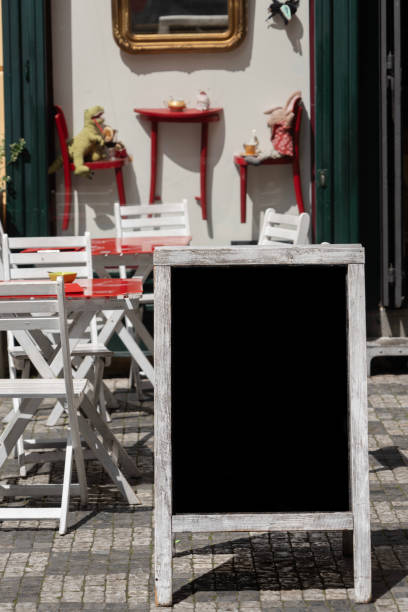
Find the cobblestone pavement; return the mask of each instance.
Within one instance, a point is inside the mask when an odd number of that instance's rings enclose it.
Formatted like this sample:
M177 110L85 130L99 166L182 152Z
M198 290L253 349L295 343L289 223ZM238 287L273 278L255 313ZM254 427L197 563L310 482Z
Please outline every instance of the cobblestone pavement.
M182 534L178 536L174 561L174 608L200 611L313 610L351 610L408 611L408 375L379 375L371 378L369 384L369 414L374 592L373 604L356 606L353 602L353 580L351 559L342 556L342 533L210 534ZM143 480L134 482L143 505L132 509L126 506L109 480L94 461L87 464L90 487L89 506L84 510L73 504L68 535L58 536L56 522L3 522L0 531L0 610L37 610L49 612L60 610L154 610L152 572L152 492L153 407L151 400L136 408L132 397L120 391L125 381L113 380L112 385L123 402L113 413L112 429L135 457L143 473ZM30 469L27 482L61 482L62 464L43 463ZM15 461L9 460L0 474L1 482L16 482L17 468ZM45 430L45 409L36 420L32 428L37 434ZM0 405L0 416L7 412L7 404Z

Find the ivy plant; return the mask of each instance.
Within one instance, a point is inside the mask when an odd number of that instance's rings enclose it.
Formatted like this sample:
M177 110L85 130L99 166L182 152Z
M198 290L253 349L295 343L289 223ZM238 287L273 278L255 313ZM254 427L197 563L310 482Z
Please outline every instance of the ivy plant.
M26 143L25 138L19 138L19 140L10 144L9 147L8 160L6 163L6 170L8 165L15 163L19 158L25 149ZM6 173L6 174L0 177L0 193L2 193L6 190L7 184L12 178ZM4 138L0 145L0 161L7 157L7 152L5 143Z

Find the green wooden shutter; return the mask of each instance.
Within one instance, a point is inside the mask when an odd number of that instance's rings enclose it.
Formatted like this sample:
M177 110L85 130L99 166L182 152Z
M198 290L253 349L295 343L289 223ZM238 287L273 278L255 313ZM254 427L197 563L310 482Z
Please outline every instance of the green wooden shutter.
M315 93L316 109L315 147L316 155L316 236L317 242L325 241L341 243L359 242L358 175L358 0L352 0L315 0L315 77L316 89Z
M48 145L51 114L49 110L51 105L50 94L51 71L48 64L48 51L49 39L47 26L49 5L47 0L2 0L3 24L4 77L5 89L5 114L6 146L22 137L26 140L26 152L17 163L8 166L8 172L12 179L7 196L7 231L12 235L47 235L49 231L49 181L47 172L48 162Z
M332 80L333 51L332 42L332 2L328 0L315 0L315 84L315 152L316 174L316 242L326 241L333 242L332 180L333 135L332 116L333 101Z

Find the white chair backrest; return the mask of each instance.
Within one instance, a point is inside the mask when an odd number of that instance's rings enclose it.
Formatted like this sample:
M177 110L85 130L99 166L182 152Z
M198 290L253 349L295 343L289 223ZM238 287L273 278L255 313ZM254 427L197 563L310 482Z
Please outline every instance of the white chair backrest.
M188 204L185 198L181 202L172 204L130 205L121 206L116 202L114 206L116 233L118 237L123 237L134 236L139 237L162 236L186 236L190 235L190 226L188 212Z
M56 282L46 281L25 283L16 281L6 281L0 283L0 331L6 331L25 347L27 354L35 365L40 360L43 368L49 369L49 378L53 378L54 374L41 355L41 350L30 333L35 330L50 331L59 334L62 354L64 376L67 390L72 392L72 371L67 324L68 313L66 307L63 277L59 277ZM32 296L40 296L36 299L32 299Z
M36 296L56 296L56 281L31 280L30 283L23 281L15 281L9 280L0 283L0 297L4 299L4 296L15 298L23 296L27 297ZM38 304L32 301L30 309L30 304L24 304L24 307L27 308L27 312L34 312L38 305ZM49 301L51 308L48 308L48 312L52 311L52 307L56 305L53 301ZM0 312L2 312L2 306L0 306Z
M308 213L301 213L300 215L282 214L278 213L272 208L268 208L265 212L263 223L259 237L258 245L264 245L280 243L295 244L307 244L307 238L310 221L310 217Z
M76 272L78 278L92 278L93 276L90 234L87 232L82 236L27 237L9 237L4 233L2 237L2 252L4 280L33 279L48 279L48 272L55 272L59 271ZM29 252L22 252L28 249L32 250Z
M4 280L3 260L1 246L0 244L0 280ZM0 219L0 241L2 241L2 238L5 233L4 230L2 223Z
M87 232L82 236L23 237L10 238L6 233L2 237L2 251L4 280L39 279L48 279L48 272L64 271L69 272L76 272L78 278L93 278L92 257L90 234ZM97 324L95 316L91 321L90 330L91 342L96 342L97 334ZM8 346L9 350L15 346L13 338L8 333ZM32 250L29 252L22 252L28 249Z

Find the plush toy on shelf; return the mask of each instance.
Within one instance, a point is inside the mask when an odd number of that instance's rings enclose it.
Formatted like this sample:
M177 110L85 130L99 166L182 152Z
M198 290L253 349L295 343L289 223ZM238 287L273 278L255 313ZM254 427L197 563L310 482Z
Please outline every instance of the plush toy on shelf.
M127 158L131 161L132 161L132 157L128 155L127 151L124 144L120 141L118 141L114 143L114 156L117 158Z
M252 164L258 164L269 158L275 159L286 156L292 157L294 153L292 127L294 116L294 111L296 103L301 99L301 91L296 91L288 99L284 107L274 107L266 111L265 114L268 115L267 125L271 128L271 139L272 145L270 150L255 157L246 157L247 161Z
M90 169L83 163L86 161L97 161L107 157L104 139L101 133L104 119L103 118L104 109L100 106L95 106L84 111L84 127L68 144L69 155L75 166L74 173L78 175L86 175L90 173ZM49 168L49 175L62 166L62 158L60 155Z
M115 140L116 134L116 130L111 127L112 126L106 125L103 127L102 134L105 145L108 147L112 147Z
M120 141L116 140L117 131L109 126L105 126L103 132L106 147L108 148L109 157L114 158L127 158L132 162L132 158L128 155L125 145Z
M267 124L271 129L271 134L272 148L270 154L271 157L293 156L293 139L291 131L294 115L294 111L295 105L301 97L301 92L296 90L289 98L284 107L276 107L264 112L269 115Z
M122 143L115 142L116 130L104 124L104 109L100 106L95 106L84 111L84 126L77 136L68 142L68 150L71 161L75 164L74 174L81 175L90 176L91 170L85 163L98 161L106 159L110 156L123 158L128 157L126 150ZM53 173L62 166L62 158L60 155L49 168L49 174ZM107 155L110 150L114 151L112 155Z

